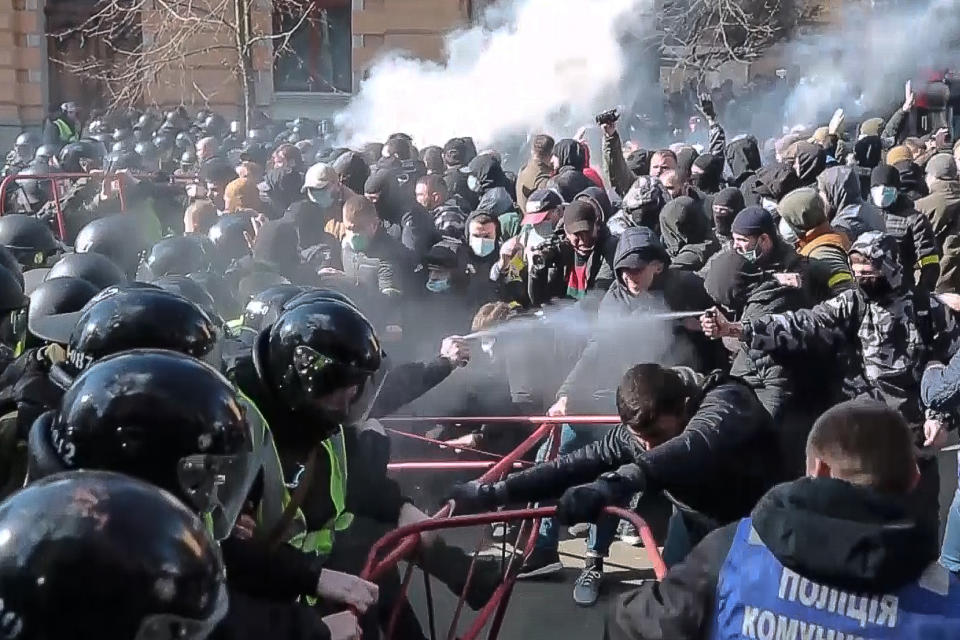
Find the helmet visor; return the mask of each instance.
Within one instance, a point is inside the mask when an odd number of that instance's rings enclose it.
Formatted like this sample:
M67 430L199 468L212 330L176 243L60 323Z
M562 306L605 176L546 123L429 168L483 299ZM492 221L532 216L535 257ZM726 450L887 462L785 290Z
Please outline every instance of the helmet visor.
M204 640L211 634L216 626L225 616L228 610L228 599L226 587L221 583L218 591L215 607L208 618L201 620L191 619L171 614L158 614L145 617L142 621L134 640Z
M222 540L229 536L243 507L252 486L261 467L259 456L252 451L230 455L216 455L198 454L184 457L180 461L178 468L178 480L183 494L194 508L201 513L209 515L212 521L213 535L218 540Z

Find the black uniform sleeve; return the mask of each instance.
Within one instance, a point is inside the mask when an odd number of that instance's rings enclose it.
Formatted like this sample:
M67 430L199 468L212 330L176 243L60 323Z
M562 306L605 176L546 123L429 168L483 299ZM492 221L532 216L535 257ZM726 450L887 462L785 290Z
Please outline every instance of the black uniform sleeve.
M224 564L228 568L231 585L251 596L274 600L294 600L302 596L315 594L322 567L320 560L315 554L302 552L284 543L270 549L265 542L257 539L243 540L231 537L221 542Z
M700 640L705 637L711 625L719 575L738 527L735 523L712 532L696 545L684 561L672 567L662 582L651 580L644 581L639 588L621 596L614 602L608 615L604 637L609 640Z
M390 457L390 440L376 425L370 428L351 428L345 431L348 437L354 441L347 444L349 470L346 502L347 510L353 513L385 524L396 525L403 505L412 501L403 494L398 484L387 475L387 467Z
M626 432L626 427L620 425L606 434L603 438L571 453L512 475L505 480L505 485L508 499L512 502L524 502L559 497L567 488L593 481L603 473L634 462L634 454L623 439L633 437Z
M439 357L430 362L414 362L400 365L388 372L380 392L375 400L370 413L370 418L380 418L391 414L403 406L421 396L439 384L451 374L454 368L449 360Z
M230 606L226 616L210 636L210 640L261 640L271 638L286 640L330 640L330 632L315 609L304 604L280 602L270 602L251 597L232 588L229 593Z

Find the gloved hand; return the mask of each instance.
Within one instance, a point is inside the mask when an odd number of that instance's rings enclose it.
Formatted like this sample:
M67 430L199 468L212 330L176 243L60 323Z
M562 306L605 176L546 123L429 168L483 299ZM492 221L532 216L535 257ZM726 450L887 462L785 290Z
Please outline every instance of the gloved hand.
M596 521L602 513L604 508L614 503L615 495L613 489L607 481L601 479L592 483L571 488L565 491L557 506L557 519L561 524L568 525L587 522L592 523Z
M448 498L455 501L454 515L463 515L488 511L494 511L503 501L504 488L503 483L492 484L475 481L466 482L454 486Z
M328 629L330 636L330 640L360 640L362 634L356 617L350 610L326 616L321 619L323 623Z

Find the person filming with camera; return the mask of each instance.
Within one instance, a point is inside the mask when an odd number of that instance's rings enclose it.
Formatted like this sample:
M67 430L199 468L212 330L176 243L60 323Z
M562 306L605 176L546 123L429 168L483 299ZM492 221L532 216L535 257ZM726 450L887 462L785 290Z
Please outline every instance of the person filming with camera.
M532 305L539 306L558 299L566 298L578 301L583 300L591 292L596 292L598 301L614 281L613 263L617 245L617 238L611 235L603 222L601 213L592 202L585 200L575 200L564 207L562 222L555 233L531 251L528 267L528 294Z

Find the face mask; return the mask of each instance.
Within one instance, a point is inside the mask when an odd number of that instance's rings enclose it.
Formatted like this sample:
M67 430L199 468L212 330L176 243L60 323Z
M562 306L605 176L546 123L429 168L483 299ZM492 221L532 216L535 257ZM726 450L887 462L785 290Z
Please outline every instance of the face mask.
M307 188L307 193L308 199L316 204L323 209L329 208L334 203L334 198L328 189Z
M891 291L891 287L889 283L886 279L881 277L875 278L871 277L867 278L857 278L857 283L866 298L871 299L878 299L883 297Z
M875 205L881 208L886 208L892 204L895 200L897 195L897 189L893 187L879 185L871 188L871 199Z
M754 263L760 258L761 254L759 247L759 241L752 249L748 250L737 250L737 253L750 263Z
M493 350L495 343L495 338L482 338L481 341L481 350L486 354L491 357L493 356Z
M426 286L427 290L433 293L441 293L450 289L451 285L448 277L440 279L431 279L427 281Z
M470 236L470 248L478 257L485 257L491 254L495 248L495 240L493 239L475 236Z
M365 251L369 243L366 237L352 232L348 232L343 241L342 246L345 248L349 247L356 252L361 252Z
M481 185L479 179L475 176L471 174L467 179L467 185L470 190L475 193L479 193L481 190Z

